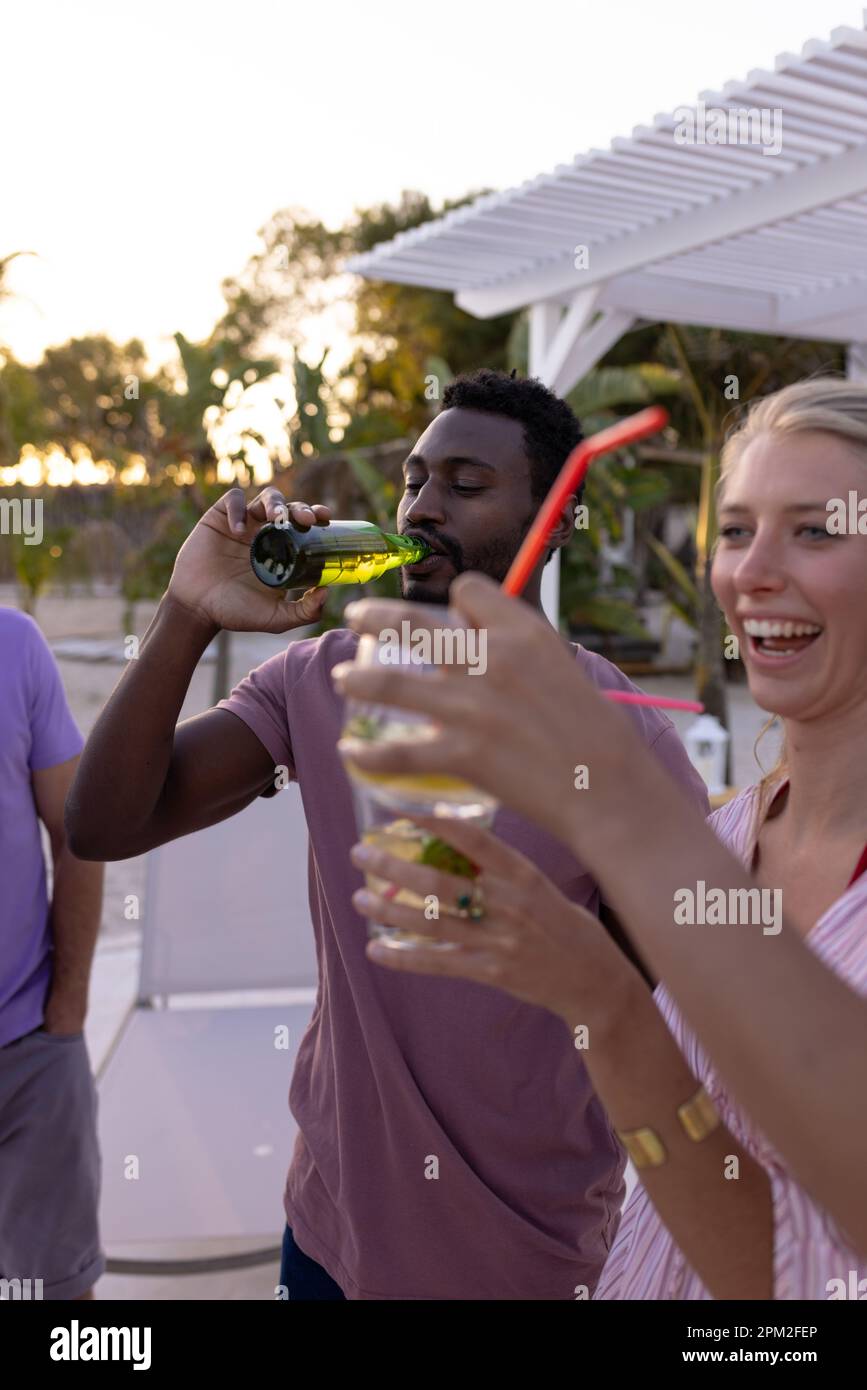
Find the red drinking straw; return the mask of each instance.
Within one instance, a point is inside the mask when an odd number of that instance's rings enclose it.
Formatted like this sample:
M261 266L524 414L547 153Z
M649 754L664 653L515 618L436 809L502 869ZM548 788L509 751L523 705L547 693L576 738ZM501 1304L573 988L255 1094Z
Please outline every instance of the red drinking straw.
M611 702L641 706L672 709L702 713L705 708L701 702L649 695L636 692L631 692L606 690L602 692L603 696Z
M566 500L580 485L593 459L660 430L669 420L668 412L662 406L651 406L631 416L579 443L569 455L518 552L502 585L503 591L511 596L520 595L541 554L552 531L557 523Z
M661 406L651 406L631 416L579 443L569 455L518 552L502 585L503 591L511 596L519 596L522 591L559 519L566 500L581 484L592 460L662 429L669 420L668 412ZM686 710L702 713L704 706L700 703L626 692L607 691L606 698L618 703Z

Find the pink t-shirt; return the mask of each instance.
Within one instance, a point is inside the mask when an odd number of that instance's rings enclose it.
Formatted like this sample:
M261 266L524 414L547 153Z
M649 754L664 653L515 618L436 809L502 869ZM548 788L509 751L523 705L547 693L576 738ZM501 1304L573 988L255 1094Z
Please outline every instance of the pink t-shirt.
M300 786L310 836L309 897L320 971L317 1001L296 1061L288 1100L299 1129L285 1193L285 1213L300 1248L324 1267L349 1299L573 1299L579 1284L593 1290L615 1234L624 1193L624 1156L563 1021L547 1011L476 983L385 971L365 958L366 928L350 901L363 879L348 858L357 836L349 783L336 749L343 708L329 675L334 664L354 657L357 635L340 628L315 639L297 640L246 677L220 705L245 721L278 765L286 765ZM496 816L494 832L532 859L572 901L597 911L599 893L593 880L558 840L504 808ZM644 738L695 802L697 814L707 815L706 793L669 720L656 709L629 708ZM575 654L585 674L600 688L635 688L607 660L579 648Z

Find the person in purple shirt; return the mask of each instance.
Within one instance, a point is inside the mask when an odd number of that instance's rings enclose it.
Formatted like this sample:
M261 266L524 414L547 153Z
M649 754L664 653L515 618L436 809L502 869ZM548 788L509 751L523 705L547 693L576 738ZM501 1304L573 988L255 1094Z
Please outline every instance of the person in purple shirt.
M86 1299L104 1268L97 1222L100 1170L96 1131L96 1096L83 1032L92 959L101 916L103 866L77 861L66 843L62 810L84 742L67 705L58 669L39 628L31 618L16 610L0 607L0 1276L11 1298ZM54 883L49 901L40 828L49 836Z
M300 785L310 836L309 898L320 971L318 998L298 1055L288 1100L299 1129L287 1181L281 1291L293 1299L568 1299L593 1291L616 1231L624 1192L625 1156L570 1037L553 1013L469 982L391 975L373 968L365 953L366 931L350 901L363 880L348 858L357 837L350 787L336 747L343 717L330 670L354 655L358 637L344 628L295 642L247 676L224 702L191 720L177 721L196 663L219 629L283 632L317 621L327 590L317 588L294 600L262 586L250 571L249 546L260 526L286 504L278 488L268 487L249 506L241 489L232 489L202 518L182 548L154 621L90 736L66 808L72 849L85 858L122 859L223 819L295 777ZM396 529L428 540L435 556L401 573L404 598L445 605L454 576L470 569L502 580L541 502L581 433L572 410L539 382L483 370L449 384L440 411L406 461ZM602 912L596 882L559 839L503 807L494 819L494 834L523 852L571 901ZM705 817L707 796L669 721L656 710L629 708L641 736ZM573 645L571 655L597 687L634 688L610 662ZM289 514L301 528L329 521L328 508L294 502ZM551 538L552 551L566 544L574 530L574 496ZM524 591L524 601L539 609L543 558ZM614 919L603 916L621 948L637 959ZM282 880L280 863L274 865L275 893L304 891Z

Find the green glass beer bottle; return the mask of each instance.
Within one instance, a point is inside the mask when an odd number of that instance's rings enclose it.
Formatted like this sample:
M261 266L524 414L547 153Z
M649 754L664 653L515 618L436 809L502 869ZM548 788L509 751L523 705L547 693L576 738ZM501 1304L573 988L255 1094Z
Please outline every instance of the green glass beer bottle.
M253 571L261 582L272 588L309 588L320 585L362 583L372 580L398 566L417 563L432 553L431 548L419 540L385 532L371 522L338 519L325 526L314 526L302 531L290 523L266 523L253 539L250 552Z

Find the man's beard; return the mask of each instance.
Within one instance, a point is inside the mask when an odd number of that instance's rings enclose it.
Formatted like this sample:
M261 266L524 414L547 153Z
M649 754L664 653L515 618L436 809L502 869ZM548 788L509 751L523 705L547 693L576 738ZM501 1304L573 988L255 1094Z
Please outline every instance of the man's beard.
M498 583L502 584L535 516L533 512L517 532L509 538L501 537L469 550L449 538L437 536L437 543L451 562L456 574L469 570L484 573ZM416 577L409 575L402 569L400 573L401 592L405 600L435 606L447 606L449 601L448 590L430 585L430 592L426 592L426 582L423 576Z
M407 576L401 573L401 597L408 602L415 602L429 606L449 606L449 592L440 588L430 591L426 591L424 579Z

